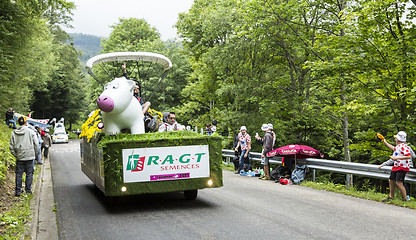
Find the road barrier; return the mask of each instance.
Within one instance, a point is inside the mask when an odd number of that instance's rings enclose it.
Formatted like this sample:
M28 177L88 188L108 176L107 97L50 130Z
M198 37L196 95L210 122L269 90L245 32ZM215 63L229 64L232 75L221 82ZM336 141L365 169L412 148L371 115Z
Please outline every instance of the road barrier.
M296 159L296 164L301 165L306 164L308 168L313 170L313 181L315 181L316 169L321 170L340 173L356 175L382 179L388 179L390 175L391 170L392 166L385 166L378 170L379 165L349 162L331 160L323 159L307 158L305 159ZM406 175L405 181L416 183L416 169L411 169ZM225 160L230 163L230 159L234 158L234 150L222 149L222 156L227 159ZM250 152L250 159L256 161L261 161L261 153ZM269 162L276 164L281 164L282 158L274 156Z

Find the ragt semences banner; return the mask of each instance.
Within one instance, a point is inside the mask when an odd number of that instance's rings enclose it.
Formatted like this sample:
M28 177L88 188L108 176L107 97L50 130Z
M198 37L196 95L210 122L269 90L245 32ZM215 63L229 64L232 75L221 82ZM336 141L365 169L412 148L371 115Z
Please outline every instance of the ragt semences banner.
M154 148L145 148L123 149L122 153L123 161L123 179L125 183L136 182L171 180L191 178L209 177L210 175L209 154L208 145L195 145L191 146L160 147Z

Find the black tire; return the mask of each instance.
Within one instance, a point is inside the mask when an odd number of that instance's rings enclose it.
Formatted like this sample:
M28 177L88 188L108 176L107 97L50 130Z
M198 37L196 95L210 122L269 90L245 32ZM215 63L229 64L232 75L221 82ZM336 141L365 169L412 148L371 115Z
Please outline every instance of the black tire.
M198 190L197 189L195 190L190 190L184 191L184 196L186 200L194 200L196 199L198 194Z

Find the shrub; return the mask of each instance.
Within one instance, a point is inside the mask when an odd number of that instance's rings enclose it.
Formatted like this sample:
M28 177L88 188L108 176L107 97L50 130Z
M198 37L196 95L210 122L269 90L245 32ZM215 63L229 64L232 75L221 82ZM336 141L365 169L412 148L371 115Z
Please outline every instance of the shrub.
M4 182L6 175L6 173L10 167L15 166L15 159L13 155L11 153L9 149L9 143L12 130L12 129L8 128L5 124L0 124L0 183Z

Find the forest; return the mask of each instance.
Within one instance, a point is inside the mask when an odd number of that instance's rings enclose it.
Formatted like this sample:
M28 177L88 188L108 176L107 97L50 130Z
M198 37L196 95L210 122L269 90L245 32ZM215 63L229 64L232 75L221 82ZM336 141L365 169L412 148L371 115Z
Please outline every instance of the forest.
M376 137L376 133L382 133L390 143L394 143L394 135L399 131L406 131L409 145L416 146L415 119L416 88L415 65L416 27L414 23L416 11L413 2L397 0L374 1L370 0L314 0L195 0L190 10L179 15L176 26L180 38L162 42L159 31L141 18L120 19L113 26L109 38L101 41L101 53L121 51L145 51L163 54L172 61L173 67L157 89L158 79L148 79L145 91L158 91L152 99L152 108L161 111L175 111L181 124L201 128L215 119L217 123L217 133L224 137L224 148L229 148L233 134L244 124L253 139L263 123L272 123L277 136L276 147L292 144L308 145L324 153L326 159L378 164L388 159L390 152ZM102 88L86 74L79 59L83 54L74 48L70 35L61 29L61 25L70 25L74 4L63 0L13 1L0 1L1 23L0 40L0 110L4 112L11 106L19 113L31 114L36 118L65 118L68 129L85 121L87 114L96 108L94 102ZM260 151L261 145L253 144L253 151Z

